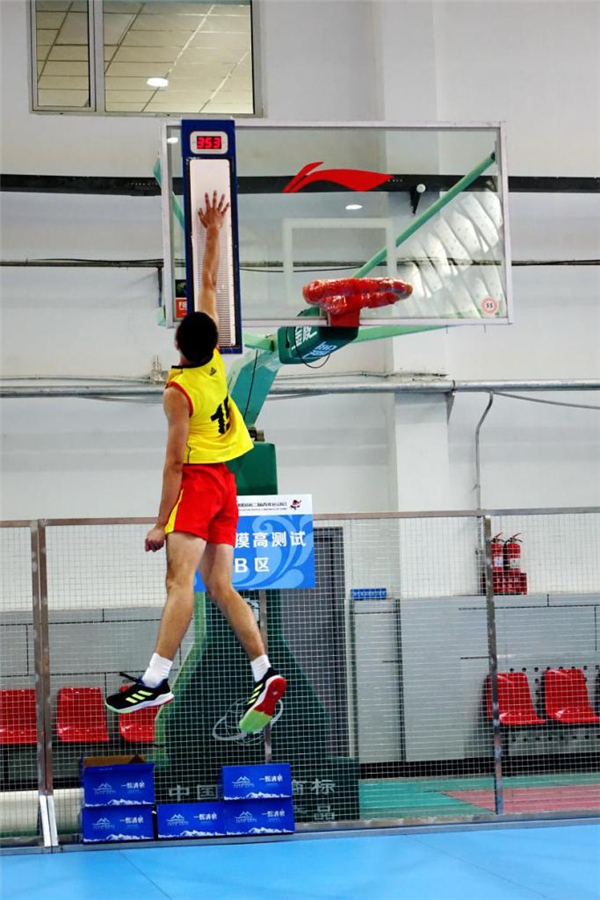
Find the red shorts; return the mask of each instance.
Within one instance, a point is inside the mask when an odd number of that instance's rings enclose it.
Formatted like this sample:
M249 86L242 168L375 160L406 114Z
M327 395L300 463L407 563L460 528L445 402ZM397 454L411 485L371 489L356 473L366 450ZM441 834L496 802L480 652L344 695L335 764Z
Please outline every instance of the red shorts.
M214 464L184 465L180 496L171 513L165 532L186 532L199 537L210 543L235 545L237 525L239 516L237 501L237 489L234 475L223 462Z

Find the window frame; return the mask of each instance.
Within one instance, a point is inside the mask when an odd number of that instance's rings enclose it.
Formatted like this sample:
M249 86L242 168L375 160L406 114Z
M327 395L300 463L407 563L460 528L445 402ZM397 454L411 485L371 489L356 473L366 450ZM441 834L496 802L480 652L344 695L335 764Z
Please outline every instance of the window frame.
M251 21L250 39L252 59L252 81L253 111L249 113L237 112L183 113L175 111L169 112L132 112L106 110L105 74L104 69L104 0L86 0L88 13L88 58L89 106L41 106L38 101L37 19L37 0L26 0L28 38L27 42L29 93L29 108L31 113L55 115L60 114L91 116L99 115L132 118L138 117L164 119L199 118L244 118L248 119L264 117L262 85L258 63L260 52L260 0L249 0Z

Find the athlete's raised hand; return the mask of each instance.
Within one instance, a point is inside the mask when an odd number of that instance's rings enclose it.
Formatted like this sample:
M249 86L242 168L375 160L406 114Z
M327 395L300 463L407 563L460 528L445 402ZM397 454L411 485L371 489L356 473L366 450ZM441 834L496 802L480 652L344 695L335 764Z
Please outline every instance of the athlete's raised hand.
M219 231L223 224L225 216L229 208L230 204L226 202L225 194L221 196L217 203L217 191L213 191L212 200L209 198L209 194L205 192L205 205L200 207L198 214L200 221L204 228L208 229L215 226Z

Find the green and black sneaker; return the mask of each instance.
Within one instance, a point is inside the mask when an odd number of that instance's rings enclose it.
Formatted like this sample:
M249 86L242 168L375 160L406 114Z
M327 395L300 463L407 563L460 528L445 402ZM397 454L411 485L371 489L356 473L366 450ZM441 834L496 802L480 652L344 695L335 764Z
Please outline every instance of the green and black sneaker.
M287 682L285 678L275 672L271 667L261 680L257 682L246 706L244 714L239 723L240 732L249 733L254 733L259 731L270 722L275 712L278 701L284 696L287 686Z
M151 707L157 707L172 701L174 697L166 679L156 687L150 687L144 684L141 678L135 678L121 671L121 676L135 683L129 687L124 687L118 692L106 698L105 705L115 713L124 714Z

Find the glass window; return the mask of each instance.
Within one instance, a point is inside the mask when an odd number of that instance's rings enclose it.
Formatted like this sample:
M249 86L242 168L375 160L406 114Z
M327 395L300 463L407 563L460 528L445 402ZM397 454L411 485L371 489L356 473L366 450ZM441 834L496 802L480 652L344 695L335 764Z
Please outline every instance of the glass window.
M34 4L35 42L39 68L34 109L86 109L116 113L147 114L253 114L255 110L253 81L252 18L251 0L222 0L213 4L196 0L106 0L97 4L92 27L88 28L88 6L86 2L37 0ZM104 72L98 72L90 90L89 58L99 61L104 60ZM99 97L98 109L91 108L90 97Z
M34 108L79 109L90 109L89 45L88 2L68 2L64 0L37 0L34 6L33 22L35 31L36 68Z

